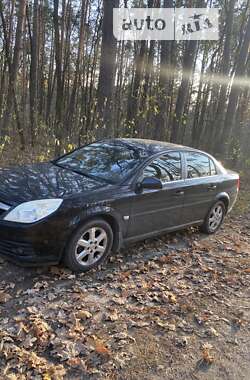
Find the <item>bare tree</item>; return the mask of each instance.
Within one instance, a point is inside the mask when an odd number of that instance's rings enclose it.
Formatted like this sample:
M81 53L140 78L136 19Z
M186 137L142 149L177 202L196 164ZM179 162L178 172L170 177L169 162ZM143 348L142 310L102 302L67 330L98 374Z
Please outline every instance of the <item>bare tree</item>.
M19 4L18 17L16 31L14 51L12 60L10 56L10 52L8 49L9 73L9 78L7 98L5 111L1 125L2 135L9 131L9 124L12 117L12 110L14 109L16 114L17 120L18 129L21 140L22 147L24 147L24 140L23 131L21 127L18 112L18 108L15 90L16 86L16 82L18 73L19 62L21 51L21 44L24 27L25 14L26 6L26 0L20 0ZM0 8L3 9L3 5L1 0ZM5 42L6 46L9 46L7 39Z
M246 69L246 64L248 56L250 44L250 17L249 15L248 20L246 27L244 38L242 43L239 55L237 61L235 73L233 81L229 98L227 110L225 118L224 126L221 137L220 141L221 141L220 150L223 154L227 152L228 145L226 144L231 134L237 107L239 96L242 90L242 86L239 85L238 81L242 79L243 76Z
M33 9L33 26L31 32L31 27L28 12L27 10L27 16L29 29L30 39L31 53L30 76L30 122L31 142L34 147L35 139L35 132L37 128L37 95L38 77L37 73L38 69L38 0L34 0Z
M193 67L195 57L198 44L197 40L190 40L192 41L187 41L183 59L183 74L181 84L179 88L176 104L175 110L175 114L171 132L171 142L178 142L180 136L179 133L182 122L183 112L188 93Z
M55 135L56 139L55 143L56 149L55 147L56 155L60 154L61 147L60 147L62 140L63 113L63 106L64 84L63 78L62 59L62 40L63 30L60 39L59 21L59 17L58 13L59 9L59 0L54 0L54 9L53 16L55 36L55 50L56 72L56 103L55 126Z
M112 125L111 118L112 96L115 74L116 49L117 45L116 40L113 34L113 9L119 7L119 0L110 0L108 1L104 1L104 10L102 32L102 42L100 64L100 69L98 89L98 114L100 121L103 124L99 127L98 134L101 137L104 133L108 135L113 135Z

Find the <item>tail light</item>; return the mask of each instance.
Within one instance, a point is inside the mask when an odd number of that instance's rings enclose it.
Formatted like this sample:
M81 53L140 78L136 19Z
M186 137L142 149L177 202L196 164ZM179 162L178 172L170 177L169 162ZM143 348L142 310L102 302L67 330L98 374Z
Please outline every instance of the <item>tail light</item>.
M239 192L240 188L240 178L238 178L237 183L237 189Z

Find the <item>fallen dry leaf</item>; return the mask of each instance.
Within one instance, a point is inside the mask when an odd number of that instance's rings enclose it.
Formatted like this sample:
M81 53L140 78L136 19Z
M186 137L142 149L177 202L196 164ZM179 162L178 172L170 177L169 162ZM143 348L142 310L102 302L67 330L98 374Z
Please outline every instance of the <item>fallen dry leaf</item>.
M0 293L0 303L5 303L11 299L12 298L11 295L2 291Z
M212 344L206 343L202 346L202 359L205 363L210 365L211 364L213 363L215 359L212 353L211 352L213 348Z
M112 353L110 351L102 340L94 336L92 336L92 337L88 339L88 341L93 347L96 353L106 356L107 354L108 356Z
M81 310L77 312L76 317L82 320L89 319L92 317L92 314L86 310Z
M118 320L119 318L117 311L114 311L110 313L105 313L103 319L106 321L111 321L113 322Z

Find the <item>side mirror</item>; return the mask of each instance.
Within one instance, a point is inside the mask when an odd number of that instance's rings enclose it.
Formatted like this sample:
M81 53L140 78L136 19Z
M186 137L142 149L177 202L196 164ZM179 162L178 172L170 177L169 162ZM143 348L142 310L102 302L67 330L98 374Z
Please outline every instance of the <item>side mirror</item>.
M162 189L162 183L158 178L152 177L145 177L140 184L141 189Z

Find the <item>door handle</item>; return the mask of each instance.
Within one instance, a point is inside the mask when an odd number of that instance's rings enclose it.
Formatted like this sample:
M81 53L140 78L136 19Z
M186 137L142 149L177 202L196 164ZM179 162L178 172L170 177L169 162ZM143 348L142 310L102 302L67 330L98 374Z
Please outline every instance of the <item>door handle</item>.
M216 189L218 187L215 185L210 185L209 187L208 185L208 190L210 190L211 191Z
M176 191L174 195L177 196L183 196L184 195L184 191L178 190L180 191Z

